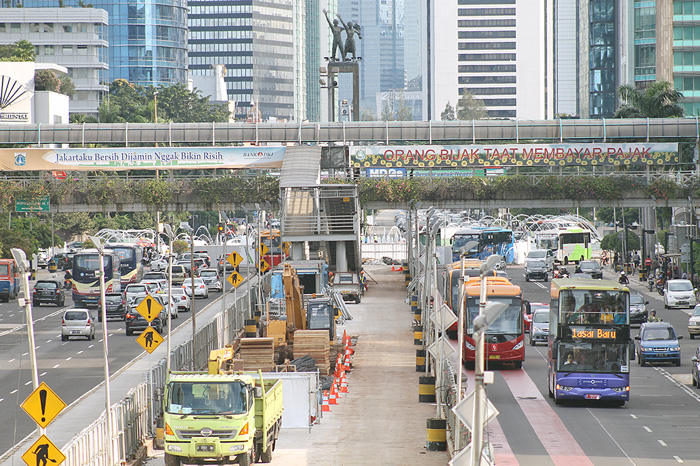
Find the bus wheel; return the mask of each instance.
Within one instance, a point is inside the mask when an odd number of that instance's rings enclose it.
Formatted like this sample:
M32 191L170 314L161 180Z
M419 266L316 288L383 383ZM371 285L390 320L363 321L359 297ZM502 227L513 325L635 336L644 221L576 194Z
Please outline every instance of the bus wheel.
M463 367L468 370L474 370L475 366L475 362L473 361L464 361L463 363Z

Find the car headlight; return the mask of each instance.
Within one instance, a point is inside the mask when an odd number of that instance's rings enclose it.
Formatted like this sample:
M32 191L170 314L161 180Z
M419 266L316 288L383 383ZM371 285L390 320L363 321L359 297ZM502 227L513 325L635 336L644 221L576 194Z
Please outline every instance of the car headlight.
M465 341L464 344L466 348L470 350L475 351L475 347L471 344L470 343Z
M645 352L650 351L650 349L642 346L641 345L640 350L641 352Z
M678 346L674 346L676 347L671 347L670 346L669 351L680 351L680 347Z
M182 452L182 448L181 447L177 445L170 444L169 443L168 448L169 451Z
M521 341L520 342L516 344L513 348L513 350L518 350L522 348L525 342Z

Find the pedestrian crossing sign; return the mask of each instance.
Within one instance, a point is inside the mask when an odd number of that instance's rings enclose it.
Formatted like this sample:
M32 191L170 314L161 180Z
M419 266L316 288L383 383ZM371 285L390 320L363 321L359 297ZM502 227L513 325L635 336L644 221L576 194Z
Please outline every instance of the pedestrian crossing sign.
M162 336L151 326L149 326L142 332L136 340L149 354L153 352L164 340Z
M43 435L22 455L21 459L29 466L42 466L47 465L58 466L66 460L65 455L44 435Z

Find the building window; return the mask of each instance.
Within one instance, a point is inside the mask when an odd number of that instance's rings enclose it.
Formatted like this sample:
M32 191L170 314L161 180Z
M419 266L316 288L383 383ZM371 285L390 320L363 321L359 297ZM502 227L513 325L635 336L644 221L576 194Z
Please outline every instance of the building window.
M73 46L68 45L64 45L63 47L62 45L62 55L73 55Z
M17 23L11 23L11 33L21 33L21 24Z
M77 55L83 55L83 56L87 55L87 46L83 45L78 45L77 48Z
M64 24L62 25L63 29L63 32L66 33L71 33L73 32L73 28L72 24Z
M55 53L55 47L52 45L47 45L43 46L43 54L46 56L53 56Z

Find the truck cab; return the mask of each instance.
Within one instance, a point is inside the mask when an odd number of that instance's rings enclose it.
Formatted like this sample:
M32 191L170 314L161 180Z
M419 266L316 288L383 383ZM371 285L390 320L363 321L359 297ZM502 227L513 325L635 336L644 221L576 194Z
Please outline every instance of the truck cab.
M332 298L327 296L322 297L316 297L310 298L307 302L307 330L329 330L329 340L334 342L336 329L335 322L335 310Z
M336 272L333 278L333 288L340 292L345 302L346 301L353 301L358 304L360 303L363 292L363 286L356 272Z
M17 297L20 287L20 283L19 270L14 260L12 259L0 259L0 299L6 302Z

